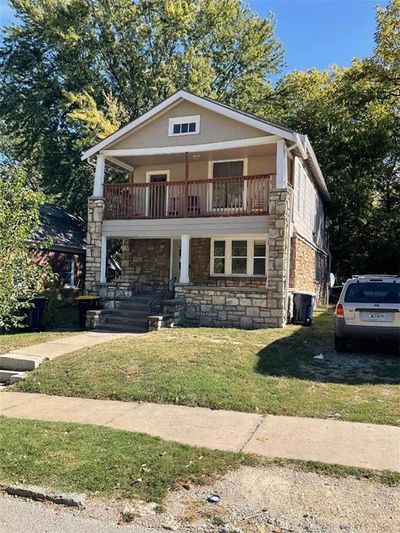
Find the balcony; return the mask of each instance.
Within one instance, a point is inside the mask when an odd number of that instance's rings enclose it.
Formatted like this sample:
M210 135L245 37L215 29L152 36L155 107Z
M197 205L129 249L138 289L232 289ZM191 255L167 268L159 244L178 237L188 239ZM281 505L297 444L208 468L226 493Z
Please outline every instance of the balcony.
M105 220L159 219L215 217L225 217L251 215L267 215L269 211L269 201L272 178L271 174L182 181L170 181L150 183L109 183L104 185L105 210L104 215Z

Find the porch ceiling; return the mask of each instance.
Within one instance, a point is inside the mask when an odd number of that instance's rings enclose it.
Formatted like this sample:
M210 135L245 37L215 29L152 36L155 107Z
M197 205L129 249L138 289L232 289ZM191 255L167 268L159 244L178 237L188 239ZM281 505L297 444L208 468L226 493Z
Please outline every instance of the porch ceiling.
M236 159L252 157L267 156L275 156L276 152L276 144L265 144L267 145L251 146L231 149L217 150L211 150L207 152L191 153L188 154L189 162L228 159ZM120 161L134 167L158 164L162 165L164 164L181 162L184 163L185 159L185 154L164 154L162 155L130 156L114 156L113 159Z

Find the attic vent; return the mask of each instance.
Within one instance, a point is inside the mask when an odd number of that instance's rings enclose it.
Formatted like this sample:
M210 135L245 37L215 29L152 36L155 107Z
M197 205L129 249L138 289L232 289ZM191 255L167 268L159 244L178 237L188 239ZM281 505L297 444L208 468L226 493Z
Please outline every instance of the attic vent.
M189 135L198 134L200 131L200 115L194 115L196 116L174 117L169 119L168 136Z

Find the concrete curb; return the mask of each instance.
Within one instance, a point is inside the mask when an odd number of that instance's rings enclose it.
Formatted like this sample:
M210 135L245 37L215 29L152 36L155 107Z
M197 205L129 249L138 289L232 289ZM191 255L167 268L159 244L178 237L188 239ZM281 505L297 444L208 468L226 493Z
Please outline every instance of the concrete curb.
M64 505L69 507L84 508L85 506L85 494L68 493L64 494L51 493L46 489L41 487L33 486L9 485L2 488L7 494L20 497L32 499L38 501L49 501L56 504Z

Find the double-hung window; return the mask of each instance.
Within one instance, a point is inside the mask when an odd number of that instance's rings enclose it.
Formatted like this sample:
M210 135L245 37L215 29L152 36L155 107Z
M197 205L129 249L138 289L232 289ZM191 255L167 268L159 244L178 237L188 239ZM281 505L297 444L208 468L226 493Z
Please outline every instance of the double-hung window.
M71 288L75 286L75 263L74 259L67 259L64 264L64 273L63 277L64 283L64 287Z
M211 263L210 267L211 275L218 276L266 276L267 262L267 249L266 240L261 238L222 239L216 238L211 241Z

